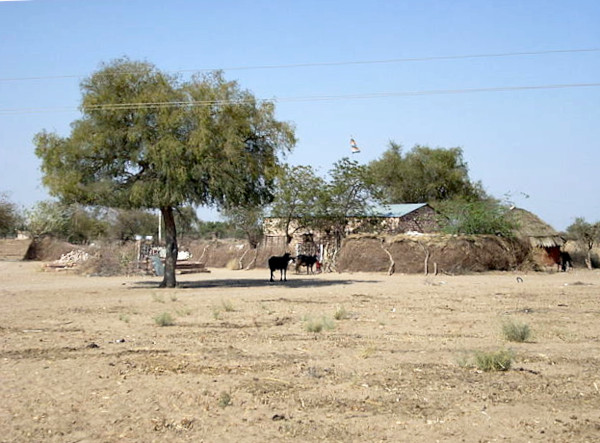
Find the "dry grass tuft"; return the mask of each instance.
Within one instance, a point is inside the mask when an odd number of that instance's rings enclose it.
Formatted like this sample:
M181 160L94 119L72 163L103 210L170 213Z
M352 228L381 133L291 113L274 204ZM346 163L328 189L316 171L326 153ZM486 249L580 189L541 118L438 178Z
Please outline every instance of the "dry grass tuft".
M503 323L502 330L504 338L509 341L514 342L519 342L521 343L527 341L531 335L531 331L529 325L515 320L508 320Z

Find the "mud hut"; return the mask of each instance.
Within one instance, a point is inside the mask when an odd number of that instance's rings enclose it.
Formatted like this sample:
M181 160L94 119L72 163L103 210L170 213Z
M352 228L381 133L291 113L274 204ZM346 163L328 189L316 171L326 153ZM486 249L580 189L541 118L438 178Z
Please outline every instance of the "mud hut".
M543 266L556 266L560 261L561 248L565 245L565 240L557 231L534 214L526 210L519 208L512 208L510 213L517 225L517 236L528 239L532 248L533 258L536 263Z

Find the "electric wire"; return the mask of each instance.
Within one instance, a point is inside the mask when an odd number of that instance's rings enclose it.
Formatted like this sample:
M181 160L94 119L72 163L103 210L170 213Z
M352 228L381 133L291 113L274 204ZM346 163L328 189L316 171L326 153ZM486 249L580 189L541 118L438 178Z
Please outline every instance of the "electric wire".
M338 101L366 99L375 99L401 97L464 94L494 92L527 91L578 88L589 88L600 87L600 82L593 83L581 83L515 86L459 89L424 90L416 91L384 92L375 93L311 96L296 96L246 100L214 100L192 101L156 102L122 103L104 104L76 107L19 108L10 108L0 109L0 115L39 113L72 112L79 110L84 112L153 109L180 107L216 107L230 105L239 105L272 102L277 103Z
M313 62L289 64L260 65L238 66L215 68L204 68L173 70L163 72L170 73L195 73L217 71L267 70L274 69L287 69L321 67L348 66L354 65L387 64L451 60L495 58L558 54L577 53L587 53L600 52L600 48L583 48L581 49L558 49L535 51L507 52L460 55L432 56L399 58L375 60L342 61L324 62ZM20 77L12 77L0 78L0 82L32 81L37 80L53 80L79 78L85 78L89 75L75 74L64 74L66 75ZM137 71L119 71L119 73L134 73Z

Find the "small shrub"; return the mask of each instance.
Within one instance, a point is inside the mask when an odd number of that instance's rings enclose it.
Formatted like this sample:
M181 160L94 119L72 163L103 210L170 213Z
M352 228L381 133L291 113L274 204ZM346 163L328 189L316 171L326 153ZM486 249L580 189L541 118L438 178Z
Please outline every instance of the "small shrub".
M138 273L136 259L136 250L134 245L130 244L122 246L118 246L110 244L105 244L95 248L89 259L82 263L79 267L78 272L84 275L109 276L124 275L129 275Z
M349 314L343 306L338 306L334 314L334 318L337 320L342 320L347 319L349 318Z
M119 315L119 320L120 320L126 323L129 323L130 319L128 315L122 314Z
M322 316L318 318L314 318L310 316L304 317L305 324L304 326L306 331L316 333L322 332L324 330L332 330L335 328L335 324L333 320L325 316Z
M154 302L163 303L165 303L165 300L163 296L155 293L151 295Z
M231 396L228 392L224 391L220 394L218 405L222 408L224 408L231 405L232 403Z
M372 346L368 346L362 350L360 354L360 357L364 359L366 359L372 356L376 353L376 348Z
M474 361L475 365L478 369L486 372L493 371L506 371L510 369L514 356L513 351L501 349L497 351L487 352L479 351L474 353Z
M513 320L509 320L503 323L502 329L503 333L505 339L512 342L524 342L528 340L531 334L530 328L527 324L517 321Z
M177 310L176 311L177 315L180 316L187 316L191 315L192 311L191 308L185 306Z
M235 309L231 301L222 300L221 303L222 307L225 312L234 312L235 310Z
M174 320L172 316L167 312L157 315L154 319L155 323L159 326L170 326L174 325Z
M240 269L239 262L237 259L230 259L226 264L226 269L231 270L238 270Z

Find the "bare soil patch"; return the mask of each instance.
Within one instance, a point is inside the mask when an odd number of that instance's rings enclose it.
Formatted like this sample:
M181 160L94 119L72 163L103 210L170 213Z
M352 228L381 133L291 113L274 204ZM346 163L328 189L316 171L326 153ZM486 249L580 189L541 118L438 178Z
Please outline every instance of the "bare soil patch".
M3 441L404 441L595 441L600 433L600 307L600 272L577 270L567 273L492 273L457 276L394 275L355 273L309 275L288 273L289 283L268 283L268 270L236 271L211 268L211 273L180 276L181 288L157 290L160 278L122 277L84 277L66 273L43 273L39 262L0 262L0 426ZM491 351L510 347L516 356L512 369L504 372L482 372L464 363L474 351ZM534 336L526 343L508 343L502 336L502 322L510 317L528 323ZM317 333L306 331L306 317L328 317L335 326ZM175 320L174 326L159 327L154 318L167 311ZM340 321L333 318L341 306L347 314Z

